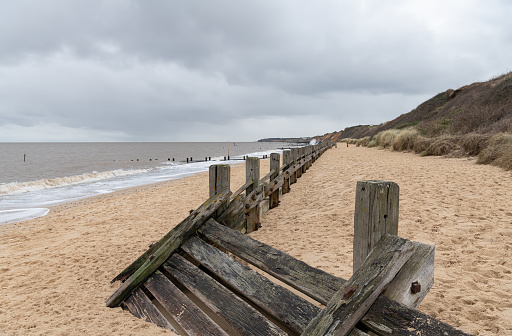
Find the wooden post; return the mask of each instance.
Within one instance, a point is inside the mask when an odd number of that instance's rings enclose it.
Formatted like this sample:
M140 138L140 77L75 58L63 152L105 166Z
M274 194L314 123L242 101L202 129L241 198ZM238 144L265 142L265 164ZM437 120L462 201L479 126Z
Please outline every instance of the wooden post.
M290 167L291 161L291 151L289 150L284 150L283 153L283 160L284 170L286 170ZM285 178L283 184L282 189L282 193L285 194L290 192L290 182L291 178L289 177L287 178Z
M230 190L230 165L219 164L221 165L211 165L209 169L209 194L210 198L218 195L221 191L226 189ZM229 204L229 198L225 205L220 207L216 214L218 216L228 208Z
M280 154L276 153L272 153L270 156L270 170L274 170L274 172L270 177L270 187L273 188L272 186L272 182L280 173ZM269 209L276 208L279 204L279 188L275 188L270 195Z
M292 165L296 165L298 156L297 150L296 148L292 148L291 151L291 163ZM290 185L296 183L297 177L297 173L295 172L297 171L293 172L290 178Z
M301 148L297 148L296 150L297 155L296 157L297 163L301 162L302 156ZM300 166L296 171L296 179L300 178L302 175L302 166Z
M259 186L260 174L260 159L256 157L248 157L246 161L246 181L252 180L253 184L246 189L246 195L248 195ZM259 204L247 212L246 217L246 232L249 233L254 231L258 229L260 224L259 211Z
M370 180L357 182L356 193L354 223L353 258L353 271L355 272L362 264L373 248L386 233L393 235L398 235L399 195L399 188L397 184L393 182L379 181Z
M301 150L301 156L302 158L306 158L306 147L302 147ZM305 161L302 167L302 173L306 173L308 167L307 166L307 161Z

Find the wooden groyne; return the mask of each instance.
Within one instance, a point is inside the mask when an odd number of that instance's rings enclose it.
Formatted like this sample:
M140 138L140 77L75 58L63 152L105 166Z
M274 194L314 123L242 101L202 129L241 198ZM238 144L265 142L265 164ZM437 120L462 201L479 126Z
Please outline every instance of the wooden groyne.
M434 265L434 246L409 241L396 236L398 229L399 188L395 183L380 181L362 181L357 184L354 224L354 274L348 281L308 265L275 248L251 238L243 233L258 229L259 217L265 211L279 205L279 195L286 193L331 144L322 144L283 152L282 158L272 153L269 175L259 178L259 160L248 158L246 166L246 183L233 194L230 190L230 168L227 164L211 166L209 180L210 198L121 273L112 281L121 280L122 284L106 302L109 307L120 306L137 316L182 335L347 335L355 336L386 335L468 335L415 309L428 292L433 283Z

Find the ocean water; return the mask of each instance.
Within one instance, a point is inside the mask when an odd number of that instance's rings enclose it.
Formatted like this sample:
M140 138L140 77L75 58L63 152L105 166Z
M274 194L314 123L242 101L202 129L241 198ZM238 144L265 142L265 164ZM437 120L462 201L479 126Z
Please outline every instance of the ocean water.
M0 225L34 218L46 215L49 211L48 207L84 198L112 192L123 189L181 178L205 171L213 164L224 163L234 164L241 163L242 156L257 156L261 157L294 145L283 143L268 143L248 142L238 143L216 142L200 143L193 143L0 143ZM206 158L213 160L204 162ZM229 156L230 160L223 160Z

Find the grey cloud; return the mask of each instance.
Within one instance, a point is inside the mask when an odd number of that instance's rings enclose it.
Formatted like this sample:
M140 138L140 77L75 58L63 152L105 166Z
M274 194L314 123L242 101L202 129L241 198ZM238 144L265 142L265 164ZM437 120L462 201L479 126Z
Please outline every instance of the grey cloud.
M454 88L510 70L508 56L512 51L512 25L506 15L512 8L508 2L495 0L483 5L473 2L453 4L437 0L424 4L406 1L316 1L219 1L213 2L185 1L55 1L6 0L0 4L0 131L12 126L33 127L46 123L62 128L62 136L71 129L103 137L110 133L113 139L164 139L168 141L214 137L219 131L248 140L269 136L299 136L323 133L362 123L376 123L391 119L410 110L422 101L447 88ZM254 117L261 118L261 126L255 127Z

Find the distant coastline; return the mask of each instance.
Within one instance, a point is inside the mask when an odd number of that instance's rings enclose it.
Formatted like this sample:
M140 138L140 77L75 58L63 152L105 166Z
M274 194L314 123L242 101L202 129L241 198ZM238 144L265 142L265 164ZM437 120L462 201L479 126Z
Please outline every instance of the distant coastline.
M281 142L300 143L308 143L311 141L312 137L303 137L301 138L267 138L258 140L257 142Z

